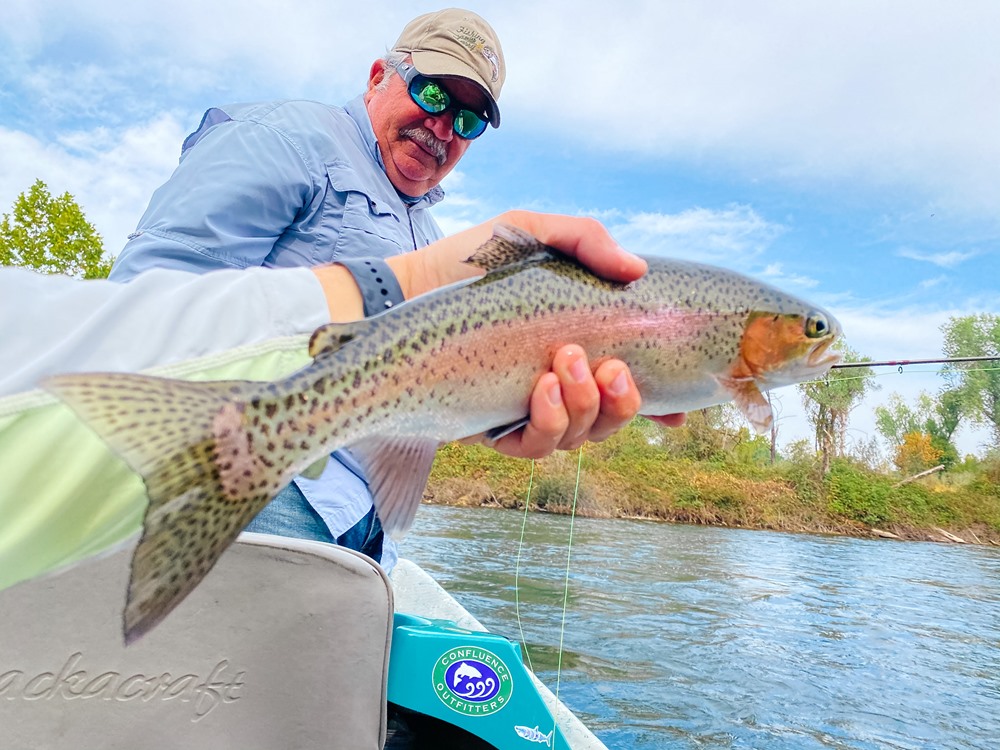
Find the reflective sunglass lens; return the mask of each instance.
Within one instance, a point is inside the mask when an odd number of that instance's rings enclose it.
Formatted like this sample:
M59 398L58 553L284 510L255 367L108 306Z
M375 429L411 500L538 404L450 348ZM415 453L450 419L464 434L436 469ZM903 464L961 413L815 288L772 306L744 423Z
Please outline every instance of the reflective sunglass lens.
M444 111L450 103L450 98L446 92L439 86L435 83L417 78L411 85L410 90L413 97L418 104L427 111L433 113L438 113Z
M484 132L486 127L487 122L471 111L462 109L456 112L454 120L454 129L457 134L462 137L468 139L476 138Z
M432 114L439 114L447 110L451 105L451 99L447 92L436 83L428 80L418 75L410 82L409 89L412 100L425 111ZM455 108L453 112L453 128L456 134L465 139L474 139L481 135L485 130L487 123L483 118L470 110Z

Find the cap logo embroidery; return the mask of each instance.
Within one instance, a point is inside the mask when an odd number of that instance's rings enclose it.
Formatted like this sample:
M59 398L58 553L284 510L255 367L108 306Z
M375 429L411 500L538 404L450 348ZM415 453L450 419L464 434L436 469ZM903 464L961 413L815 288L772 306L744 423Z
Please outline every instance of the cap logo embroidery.
M491 64L492 72L491 82L497 82L499 75L499 61L498 57L491 47L485 45L480 52L486 60Z
M490 63L492 71L491 81L496 82L499 77L499 59L496 53L487 44L487 39L474 30L466 26L460 26L452 32L453 38L462 46L471 52L480 54Z

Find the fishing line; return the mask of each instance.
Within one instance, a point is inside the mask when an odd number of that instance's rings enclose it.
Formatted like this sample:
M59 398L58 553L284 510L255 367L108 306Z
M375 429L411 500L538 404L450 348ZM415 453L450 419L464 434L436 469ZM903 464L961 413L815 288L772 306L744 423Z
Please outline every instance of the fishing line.
M524 504L524 511L516 558L514 587L516 619L524 657L530 670L534 672L531 662L526 639L524 635L520 611L519 586L519 570L524 542L534 474L535 460L532 458L527 493Z
M837 382L844 382L856 380L862 380L868 377L891 377L896 375L925 374L934 374L943 375L941 368L923 369L914 369L911 367L901 372L874 372L867 376L863 375L855 376L837 377ZM970 367L955 371L964 373L971 372L991 372L1000 370L1000 367ZM815 380L803 381L798 385L804 385L822 383L827 382L825 378Z
M578 450L578 461L576 479L572 504L568 542L567 547L566 566L564 582L564 594L562 616L559 641L555 696L558 700L560 688L563 649L568 602L571 555L572 549L574 525L580 486L582 467L583 445Z

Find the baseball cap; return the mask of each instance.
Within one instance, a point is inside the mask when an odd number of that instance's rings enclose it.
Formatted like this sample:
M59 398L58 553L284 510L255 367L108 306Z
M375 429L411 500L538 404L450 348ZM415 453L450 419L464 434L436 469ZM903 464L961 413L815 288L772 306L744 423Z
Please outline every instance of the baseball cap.
M454 76L470 80L482 89L487 99L486 113L493 128L500 125L500 115L497 103L505 77L505 67L502 50L496 33L484 19L469 10L451 8L419 16L405 27L392 49L410 54L415 68L422 74L429 77Z

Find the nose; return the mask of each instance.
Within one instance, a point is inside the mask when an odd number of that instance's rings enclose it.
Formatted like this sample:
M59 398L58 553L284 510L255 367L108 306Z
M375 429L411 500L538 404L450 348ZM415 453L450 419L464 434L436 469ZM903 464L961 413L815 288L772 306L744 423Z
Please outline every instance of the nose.
M453 119L453 113L447 110L435 115L429 115L425 120L425 126L440 140L444 142L449 142L454 138Z

